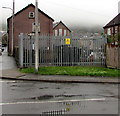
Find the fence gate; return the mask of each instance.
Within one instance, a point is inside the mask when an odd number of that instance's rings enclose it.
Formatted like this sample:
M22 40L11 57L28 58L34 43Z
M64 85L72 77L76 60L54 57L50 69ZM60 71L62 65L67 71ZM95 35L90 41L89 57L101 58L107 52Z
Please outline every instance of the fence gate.
M104 66L105 64L105 49L106 39L101 37L91 38L81 38L76 36L76 37L71 36L67 37L66 36L62 37L58 36L47 36L43 35L45 36L39 36L39 43L38 41L39 47L39 66L76 66L78 65L87 66L85 65L89 66L93 65L98 66ZM19 37L20 37L19 46L19 62L21 67L33 67L35 64L35 37L21 34Z

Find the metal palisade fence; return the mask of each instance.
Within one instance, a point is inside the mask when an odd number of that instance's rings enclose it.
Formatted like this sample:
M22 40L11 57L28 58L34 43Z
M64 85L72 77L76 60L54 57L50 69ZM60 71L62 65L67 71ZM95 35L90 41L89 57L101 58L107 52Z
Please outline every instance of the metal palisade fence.
M81 38L78 36L68 36L70 37L64 36L54 36L44 35L40 35L38 39L39 51L39 66L75 66L79 65L86 66L93 66L91 65L100 66L105 66L105 49L106 39L102 37ZM20 67L33 67L35 64L35 37L22 34L20 34L19 39L19 63Z

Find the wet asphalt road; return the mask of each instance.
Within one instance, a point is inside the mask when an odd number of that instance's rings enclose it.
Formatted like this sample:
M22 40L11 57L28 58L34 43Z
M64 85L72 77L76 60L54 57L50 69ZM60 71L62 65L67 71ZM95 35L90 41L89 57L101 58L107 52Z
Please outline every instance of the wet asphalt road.
M14 81L5 80L1 80L2 88L2 102L0 106L2 105L2 113L5 114L42 114L47 113L45 114L53 113L53 114L57 112L57 114L118 114L118 85L110 84L84 84L80 83L75 84L51 83L30 82Z
M0 80L0 87L2 90L0 89L0 95L2 95L0 99L0 111L2 105L2 114L54 114L104 114L118 114L118 85L110 84L84 84L80 83L74 84L52 83L28 82L4 80ZM15 62L14 61L12 57L7 57L7 48L6 48L2 55L1 57L0 55L0 70L16 68Z

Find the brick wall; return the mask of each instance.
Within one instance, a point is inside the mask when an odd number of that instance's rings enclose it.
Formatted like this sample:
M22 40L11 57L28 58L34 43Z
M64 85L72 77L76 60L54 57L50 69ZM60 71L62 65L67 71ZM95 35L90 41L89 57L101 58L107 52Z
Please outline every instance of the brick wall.
M106 63L107 67L120 69L120 46L116 45L118 46L114 45L108 44L106 46Z
M15 14L14 21L14 43L13 41L14 45L14 49L17 45L18 47L18 35L21 33L28 34L32 32L32 23L36 22L35 21L35 19L33 18L30 19L29 16L29 12L34 12L35 10L35 8L31 6L30 6L24 10L16 15ZM38 22L40 23L40 34L48 34L52 35L53 33L53 20L49 18L45 15L43 13L39 12L38 16L39 20ZM11 19L9 20L8 21L8 25L9 29L8 30L9 48L9 54L11 51L11 35L12 31L11 27L12 27Z
M53 32L55 36L55 30L57 30L59 36L59 29L62 29L62 36L64 36L64 30L66 30L66 36L69 36L70 35L70 31L61 23L59 25L55 27L53 31Z

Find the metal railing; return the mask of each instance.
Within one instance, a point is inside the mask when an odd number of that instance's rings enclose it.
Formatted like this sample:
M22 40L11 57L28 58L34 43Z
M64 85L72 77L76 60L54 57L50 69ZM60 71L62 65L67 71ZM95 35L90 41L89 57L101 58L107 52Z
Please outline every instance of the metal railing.
M92 65L99 66L105 66L105 49L106 39L101 37L87 38L81 38L78 36L75 37L75 36L52 36L42 35L44 36L39 36L38 40L39 50L39 66L79 66L77 65L86 66L94 66ZM35 63L35 37L21 34L19 37L20 38L19 45L19 61L20 67L33 67Z

